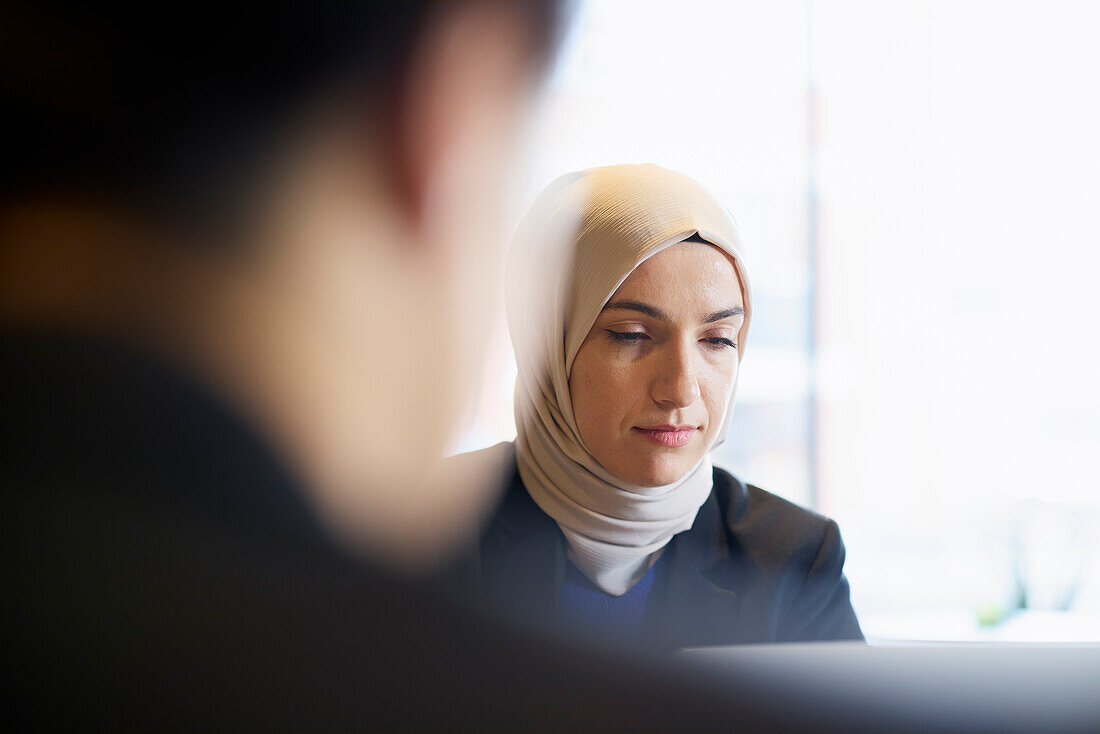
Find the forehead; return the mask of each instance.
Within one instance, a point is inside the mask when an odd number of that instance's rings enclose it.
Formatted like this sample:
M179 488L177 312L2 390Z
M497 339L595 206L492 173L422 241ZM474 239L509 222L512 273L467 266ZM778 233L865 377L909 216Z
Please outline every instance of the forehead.
M692 242L683 242L671 246L642 262L624 281L613 297L627 298L671 305L675 303L698 302L718 305L722 307L743 306L743 299L738 273L731 257L719 248L708 244Z

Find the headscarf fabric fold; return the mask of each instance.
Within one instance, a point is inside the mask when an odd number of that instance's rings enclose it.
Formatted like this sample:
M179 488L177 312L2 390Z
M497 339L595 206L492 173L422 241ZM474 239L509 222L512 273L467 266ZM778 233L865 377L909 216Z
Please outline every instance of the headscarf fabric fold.
M542 193L519 226L509 257L508 321L518 366L515 405L517 431L516 454L520 477L535 503L557 522L567 541L569 559L598 587L610 595L622 595L647 572L674 535L690 528L698 511L713 487L709 451L725 440L731 417L737 378L733 379L720 428L708 453L687 475L672 484L655 487L634 486L609 474L584 446L574 416L568 380L574 359L602 309L621 284L640 263L667 248L696 235L727 253L735 264L746 312L738 334L738 360L743 357L752 310L750 289L740 251L741 240L736 223L726 208L691 178L653 165L624 165L590 169L561 176Z

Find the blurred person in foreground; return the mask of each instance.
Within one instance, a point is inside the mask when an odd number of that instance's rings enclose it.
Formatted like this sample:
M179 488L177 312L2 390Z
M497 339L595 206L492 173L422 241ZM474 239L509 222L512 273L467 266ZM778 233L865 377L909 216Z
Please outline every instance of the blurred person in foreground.
M518 369L516 404L517 441L455 458L456 465L488 465L509 478L509 486L464 570L468 593L509 617L583 636L618 639L633 647L656 651L746 643L862 639L843 569L845 552L836 523L741 480L711 463L710 452L727 438L753 308L740 234L727 208L689 177L654 165L617 165L566 174L546 188L520 226L510 253L508 315ZM563 270L569 277L548 279L545 273Z
M561 9L548 3L411 3L269 5L245 14L191 5L72 9L5 7L0 20L3 95L9 111L0 217L3 426L3 625L5 725L16 728L326 729L706 729L729 721L689 672L670 677L480 621L423 595L392 571L429 566L464 536L490 501L489 482L443 474L438 461L477 363L485 310L492 300L505 173L535 77L548 60Z

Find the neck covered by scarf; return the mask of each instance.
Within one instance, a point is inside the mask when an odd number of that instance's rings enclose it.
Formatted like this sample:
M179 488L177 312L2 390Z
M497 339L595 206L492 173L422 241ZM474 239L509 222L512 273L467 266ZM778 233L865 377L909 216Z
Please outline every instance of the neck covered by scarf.
M568 380L573 360L605 303L638 265L663 249L696 235L726 252L733 260L740 281L746 314L738 335L739 359L743 354L751 313L750 291L740 253L740 236L730 212L691 178L652 165L625 165L592 169L560 177L543 192L521 224L512 247L509 264L508 320L519 368L516 389L517 461L521 478L535 503L558 523L567 541L569 558L596 585L610 595L622 595L647 572L673 536L691 527L698 510L712 490L712 466L708 456L677 482L659 487L634 486L610 475L584 447L574 416ZM736 390L733 380L717 440L708 450L725 440Z

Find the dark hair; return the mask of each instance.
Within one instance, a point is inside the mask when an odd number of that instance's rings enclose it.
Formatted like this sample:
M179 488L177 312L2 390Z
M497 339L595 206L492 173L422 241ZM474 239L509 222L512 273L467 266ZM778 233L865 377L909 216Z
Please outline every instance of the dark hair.
M233 189L247 188L291 120L312 95L343 81L353 86L382 110L386 96L399 87L412 49L427 20L446 5L414 0L393 2L270 3L248 7L194 3L75 4L70 7L29 6L0 9L0 86L9 133L5 135L1 197L74 190L108 193L181 219L211 214ZM562 25L563 3L535 2L521 6L533 33L533 71L551 55Z

